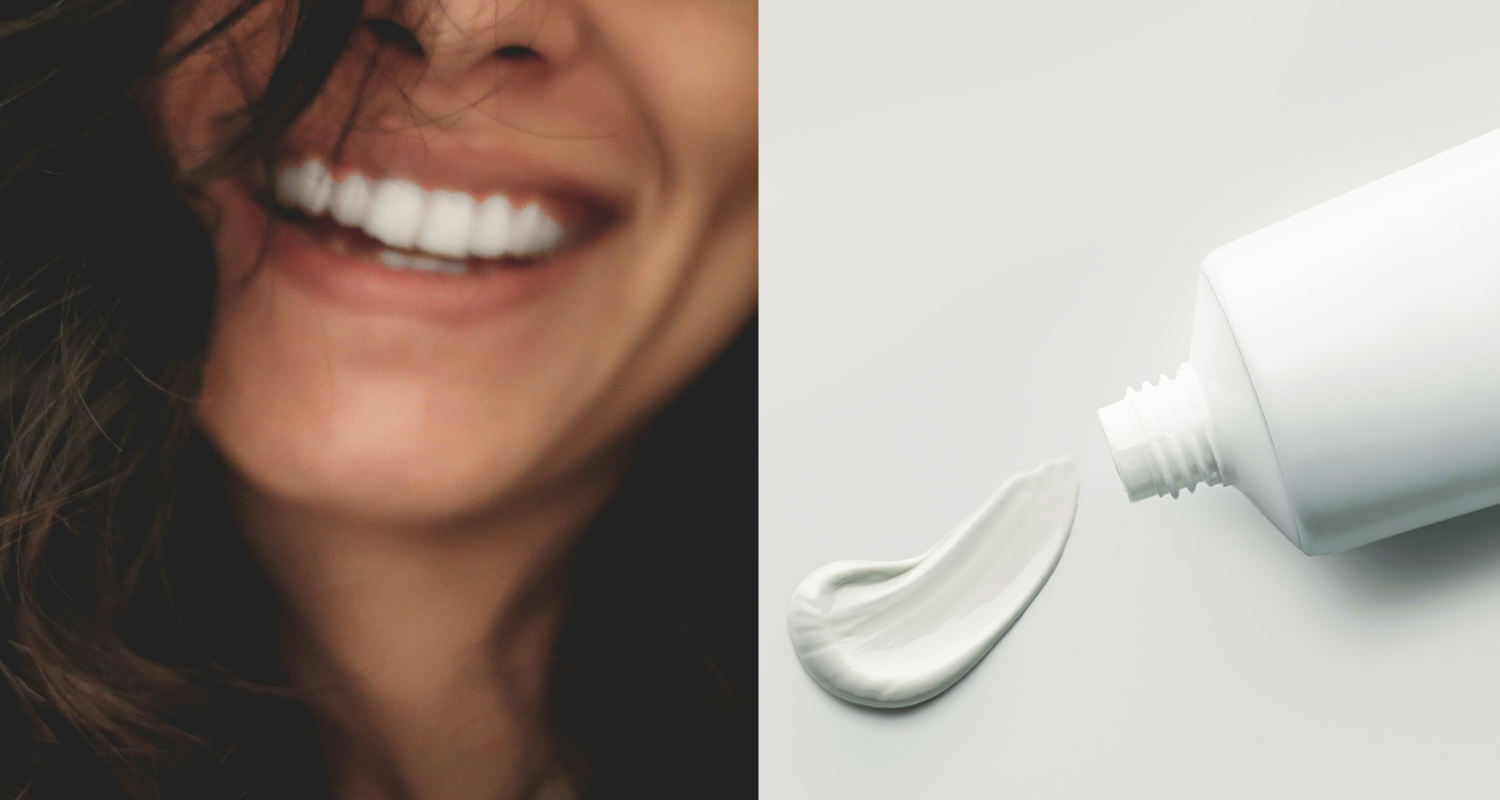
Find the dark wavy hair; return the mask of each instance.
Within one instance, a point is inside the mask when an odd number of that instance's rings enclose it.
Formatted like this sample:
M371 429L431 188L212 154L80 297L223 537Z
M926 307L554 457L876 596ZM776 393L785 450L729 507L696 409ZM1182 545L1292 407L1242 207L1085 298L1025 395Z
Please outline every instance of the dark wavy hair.
M267 88L243 110L241 128L208 166L178 175L158 153L138 99L171 63L220 35L261 1L245 0L180 53L162 55L169 17L182 9L169 0L9 0L0 7L0 679L0 793L26 798L314 798L328 793L311 717L277 665L276 598L237 534L227 508L223 466L194 426L192 409L210 321L216 274L207 232L185 199L206 173L245 166L266 153L318 93L362 14L358 0L290 0L291 31ZM593 525L574 556L571 604L556 651L549 724L585 797L749 797L754 793L755 327L753 321L726 353L661 415L641 444L626 484Z

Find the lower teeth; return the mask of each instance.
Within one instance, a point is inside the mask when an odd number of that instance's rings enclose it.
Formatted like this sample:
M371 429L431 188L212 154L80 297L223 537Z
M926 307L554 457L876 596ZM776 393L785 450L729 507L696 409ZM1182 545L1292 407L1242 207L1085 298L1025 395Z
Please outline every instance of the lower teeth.
M399 269L453 274L466 272L467 268L464 262L424 255L405 253L387 248L378 254L378 259L388 266Z

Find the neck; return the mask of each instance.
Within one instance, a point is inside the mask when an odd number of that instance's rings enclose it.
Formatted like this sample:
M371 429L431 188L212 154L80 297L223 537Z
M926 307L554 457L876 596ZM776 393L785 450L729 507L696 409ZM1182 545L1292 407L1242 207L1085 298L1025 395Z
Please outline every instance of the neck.
M285 505L247 491L238 509L248 541L268 570L287 607L285 658L293 683L306 691L322 731L335 793L342 800L502 798L519 794L538 778L536 767L550 761L545 702L550 655L566 606L565 566L574 543L618 483L614 474L531 497L530 502L478 518L439 526L387 525Z

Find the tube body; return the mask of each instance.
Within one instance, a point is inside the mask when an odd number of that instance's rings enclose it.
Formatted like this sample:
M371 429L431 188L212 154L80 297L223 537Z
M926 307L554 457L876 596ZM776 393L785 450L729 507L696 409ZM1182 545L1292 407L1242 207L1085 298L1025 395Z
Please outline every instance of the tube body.
M1500 135L1498 130L1243 238L1210 253L1202 267L1190 359L1176 378L1141 392L1177 398L1170 406L1133 396L1099 412L1121 473L1133 497L1146 493L1144 474L1156 469L1156 494L1173 493L1202 481L1239 487L1296 545L1309 554L1331 553L1500 503ZM1213 463L1188 464L1194 442L1204 443Z

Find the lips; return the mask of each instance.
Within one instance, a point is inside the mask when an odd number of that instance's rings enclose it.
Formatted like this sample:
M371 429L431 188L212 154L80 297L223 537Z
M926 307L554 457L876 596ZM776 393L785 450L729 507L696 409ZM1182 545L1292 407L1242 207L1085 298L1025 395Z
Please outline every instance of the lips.
M599 256L618 249L638 210L639 178L629 162L528 141L361 131L340 143L338 129L311 118L301 123L278 149L271 175L248 169L216 192L230 218L263 218L268 226L233 226L244 234L227 248L253 256L227 274L263 274L268 287L288 278L301 295L331 309L422 318L448 325L459 319L476 320L556 294L553 287L573 282L582 269L607 268L613 261Z

